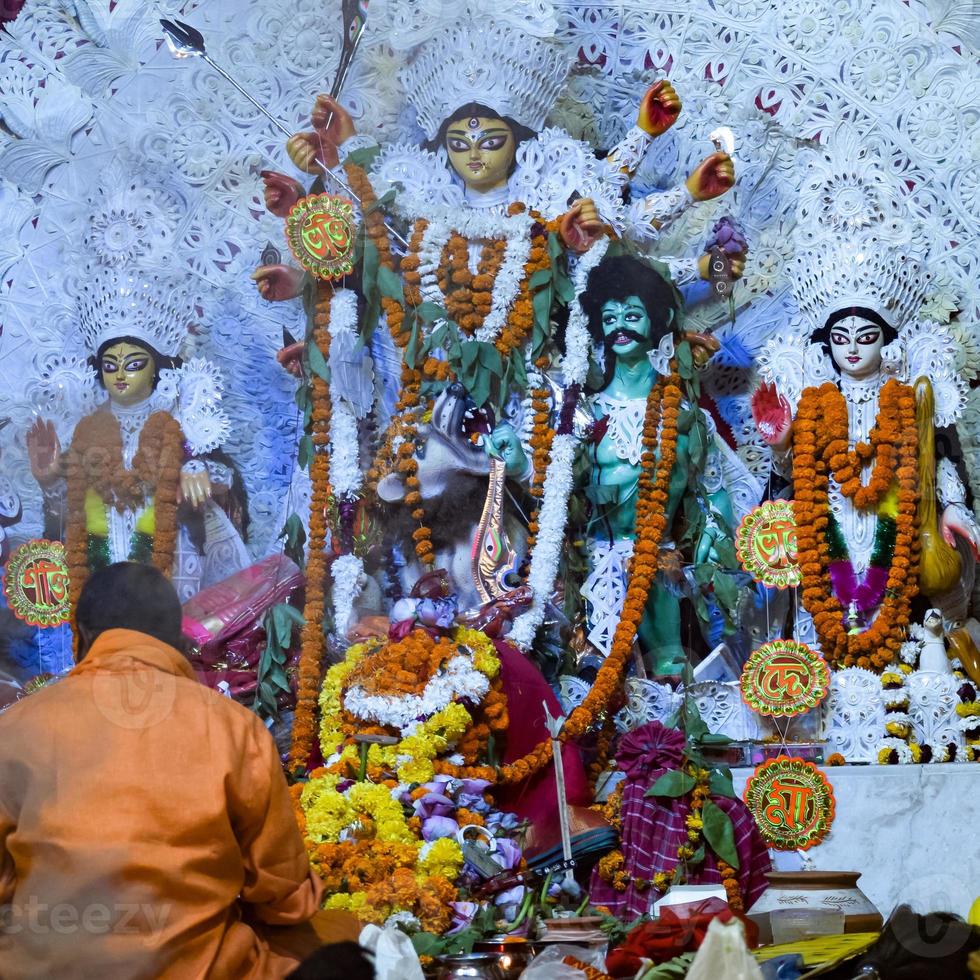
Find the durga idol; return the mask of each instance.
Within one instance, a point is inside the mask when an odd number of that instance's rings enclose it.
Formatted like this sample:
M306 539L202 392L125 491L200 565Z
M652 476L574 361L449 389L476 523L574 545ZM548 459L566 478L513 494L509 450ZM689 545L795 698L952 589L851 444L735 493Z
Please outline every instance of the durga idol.
M676 187L623 201L630 179L652 143L675 123L682 108L677 93L666 79L654 84L641 99L635 124L622 141L600 160L592 147L545 122L566 84L572 58L558 40L555 13L533 19L521 4L502 2L491 11L466 3L454 23L438 26L410 51L400 78L425 138L421 145L401 141L379 147L373 138L358 134L348 112L329 96L318 96L311 115L313 130L294 135L286 144L291 160L302 170L319 176L326 165L346 164L351 180L351 159L366 161L351 185L369 201L393 198L387 209L410 243L401 271L419 272L421 298L445 307L463 342L475 339L502 345L526 339L513 314L527 290L534 256L547 246L547 230L555 231L568 252L582 253L604 228L649 247L663 229L696 203L720 196L734 184L734 162L724 153L710 154ZM277 265L260 267L253 276L263 297L274 300L300 295L303 272ZM306 192L296 180L266 171L266 205L283 217ZM677 285L708 278L708 258L704 256L665 257Z

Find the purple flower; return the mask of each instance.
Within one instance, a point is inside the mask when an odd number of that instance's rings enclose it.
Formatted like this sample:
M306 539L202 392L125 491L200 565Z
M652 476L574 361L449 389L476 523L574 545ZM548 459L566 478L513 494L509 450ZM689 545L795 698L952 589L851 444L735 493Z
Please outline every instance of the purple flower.
M477 779L462 779L453 781L446 790L454 798L458 807L462 807L483 814L489 813L491 808L484 798L484 792L490 784L487 780Z
M423 789L429 794L448 795L447 790L447 783L451 782L452 777L444 775L436 775L433 780L420 785L416 788ZM399 800L406 805L412 805L415 801L412 797L410 790L406 787Z
M487 814L490 810L490 805L485 800L482 795L473 795L462 793L456 799L457 806L482 814Z
M496 842L496 850L494 853L494 859L501 864L504 870L510 870L514 868L519 864L522 855L521 848L513 841L507 838L498 838Z
M423 839L428 842L447 837L455 836L459 828L457 821L445 816L431 816L423 821L421 830Z
M745 253L748 249L747 241L739 225L730 216L724 216L713 226L712 235L705 247L705 251L709 251L714 248L719 248L728 255L741 254Z
M453 911L453 918L451 926L448 932L450 935L468 926L472 921L476 913L480 907L478 903L470 902L452 902L450 904Z
M447 629L451 627L455 619L457 610L457 602L455 594L445 598L423 598L418 600L415 612L416 619L423 625L440 629Z
M487 780L466 778L459 781L459 791L469 796L482 796L491 783Z
M503 916L507 921L513 921L516 917L525 896L525 886L519 885L499 893L494 898L494 904L500 909Z
M512 831L516 829L520 822L519 818L515 814L504 811L493 811L485 817L485 826L498 837L503 833Z
M414 804L414 814L425 820L430 817L445 817L455 812L456 806L452 800L448 797L436 792L431 792L416 800Z

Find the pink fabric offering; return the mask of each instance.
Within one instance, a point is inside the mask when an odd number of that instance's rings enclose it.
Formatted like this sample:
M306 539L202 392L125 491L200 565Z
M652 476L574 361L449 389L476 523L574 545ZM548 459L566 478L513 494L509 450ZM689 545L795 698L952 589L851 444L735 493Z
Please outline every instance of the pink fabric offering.
M647 798L644 794L667 770L677 768L683 759L684 737L682 733L652 721L623 737L616 755L618 765L626 774L623 793L621 847L625 860L625 868L633 878L649 880L658 872L672 872L678 862L677 850L687 839L686 818L691 810L688 798ZM745 908L749 908L768 885L765 874L771 867L768 851L752 816L741 800L712 795L711 799L732 819L739 863L739 882ZM629 920L646 913L659 894L651 889L638 889L631 883L624 892L618 892L594 871L590 891L593 905L608 907L618 918ZM715 856L709 848L700 871L687 882L691 884L721 882Z

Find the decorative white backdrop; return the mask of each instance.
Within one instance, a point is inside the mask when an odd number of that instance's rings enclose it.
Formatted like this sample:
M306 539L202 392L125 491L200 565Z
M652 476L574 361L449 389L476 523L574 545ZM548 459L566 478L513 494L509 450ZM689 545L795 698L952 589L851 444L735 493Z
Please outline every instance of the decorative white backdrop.
M255 556L272 549L293 469L296 422L291 383L274 360L285 327L298 336L304 327L298 303L270 305L259 300L248 277L268 240L283 249L281 223L263 211L259 170L269 168L292 173L279 134L237 93L200 61L174 62L163 43L158 17L178 15L203 31L210 53L292 130L304 127L312 97L331 82L340 42L340 0L212 0L154 5L128 0L31 0L0 41L0 414L15 419L0 435L1 465L24 497L26 518L14 533L22 537L39 531L40 498L25 461L24 432L35 414L55 415L65 439L80 411L67 394L81 351L72 323L69 298L84 259L93 255L169 268L185 278L199 305L198 348L222 367L234 432L226 446L243 470L250 496ZM740 318L720 335L756 355L769 335L793 320L786 279L797 208L812 171L849 163L856 179L877 155L904 189L909 207L922 221L940 286L930 305L936 319L953 317L969 376L980 368L977 333L980 195L980 4L972 0L662 0L656 3L560 3L563 36L581 67L552 120L608 149L631 125L639 96L652 79L667 73L686 103L680 124L658 143L635 179L643 186L667 186L712 149L706 134L723 122L737 133L738 182L732 195L683 219L671 238L699 242L717 215L730 212L745 225L753 252L736 294ZM367 36L343 95L362 129L383 141L417 136L397 80L397 70L411 35L452 14L453 0L372 0ZM717 369L714 384L739 438L751 443L745 412L746 373ZM814 209L846 210L855 194L854 181L842 180L834 194L808 202ZM700 324L719 324L728 313L718 304L694 312ZM968 428L980 432L980 403L968 408ZM980 464L975 443L966 448Z

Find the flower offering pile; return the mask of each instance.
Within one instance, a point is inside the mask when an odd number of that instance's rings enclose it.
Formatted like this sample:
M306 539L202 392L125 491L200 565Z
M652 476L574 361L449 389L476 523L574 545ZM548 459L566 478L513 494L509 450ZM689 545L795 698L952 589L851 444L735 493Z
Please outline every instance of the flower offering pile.
M329 669L322 688L320 743L325 764L311 773L309 781L295 787L300 820L314 866L327 883L328 908L349 910L365 922L384 923L394 914L414 928L438 934L452 927L455 902L467 899L481 882L519 867L521 858L519 818L493 808L491 780L464 778L465 767L493 765L508 722L506 698L501 689L500 662L493 643L484 633L459 626L422 625L409 619L394 626L387 637L374 637L349 648L343 661ZM451 615L424 617L430 623L451 621Z

